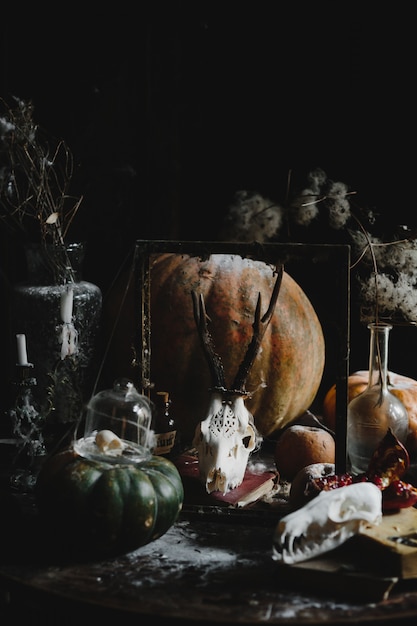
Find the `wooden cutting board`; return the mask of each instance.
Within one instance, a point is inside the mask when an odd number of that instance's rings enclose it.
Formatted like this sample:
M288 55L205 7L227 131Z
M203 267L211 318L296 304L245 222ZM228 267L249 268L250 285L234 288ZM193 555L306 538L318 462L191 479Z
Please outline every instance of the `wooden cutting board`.
M384 514L381 523L377 525L365 525L358 536L351 542L351 546L356 547L357 551L364 550L365 558L377 559L379 570L393 576L397 576L403 580L417 578L417 509L412 506L391 514Z

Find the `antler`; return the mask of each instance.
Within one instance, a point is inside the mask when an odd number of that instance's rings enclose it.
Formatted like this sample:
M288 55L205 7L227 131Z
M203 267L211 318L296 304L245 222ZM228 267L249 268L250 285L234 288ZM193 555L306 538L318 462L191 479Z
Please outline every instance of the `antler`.
M246 394L245 387L248 375L255 360L265 333L273 314L275 308L281 285L284 270L281 264L267 310L261 319L261 294L259 293L254 317L254 321L252 325L253 329L253 334L252 339L247 349L245 356L240 365L232 387L233 390L244 395Z
M223 365L220 357L215 351L213 345L212 338L208 330L207 323L207 316L204 302L203 295L198 296L196 292L192 290L193 307L194 315L200 339L209 367L213 383L213 388L222 391L226 391L226 385Z
M261 319L261 294L259 294L254 316L253 329L253 335L243 360L240 365L232 387L230 391L243 395L247 393L245 389L246 382L248 375L257 355L266 330L272 317L275 308L281 285L283 274L283 266L281 266L278 273L267 311ZM199 334L200 339L209 367L213 382L213 388L222 391L227 391L223 365L220 357L214 350L212 339L207 326L207 316L204 301L202 294L199 297L196 292L192 290L194 316Z

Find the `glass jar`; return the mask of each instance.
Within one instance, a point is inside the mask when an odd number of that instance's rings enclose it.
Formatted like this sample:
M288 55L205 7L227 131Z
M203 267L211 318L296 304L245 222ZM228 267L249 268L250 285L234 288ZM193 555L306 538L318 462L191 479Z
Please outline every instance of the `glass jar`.
M153 396L154 409L154 414L153 427L155 434L155 444L153 454L159 456L164 456L172 460L179 455L180 449L180 435L175 417L171 411L171 402L168 392L159 391Z
M75 426L92 391L94 383L94 370L99 350L98 344L102 305L102 294L98 286L81 278L85 247L84 243L73 243L62 249L43 248L39 245L26 246L25 251L27 262L27 279L13 286L11 305L11 329L13 333L26 335L29 358L34 368L37 384L34 394L45 420L43 432L48 453L53 453L69 444L72 439ZM62 271L57 280L53 269Z
M377 447L390 429L394 436L404 445L409 431L409 423L407 410L401 401L388 390L388 353L389 333L392 328L391 324L377 323L368 324L370 332L369 375L368 385L364 391L349 402L347 412L347 454L350 465L350 471L354 474L360 474L367 471L370 461Z

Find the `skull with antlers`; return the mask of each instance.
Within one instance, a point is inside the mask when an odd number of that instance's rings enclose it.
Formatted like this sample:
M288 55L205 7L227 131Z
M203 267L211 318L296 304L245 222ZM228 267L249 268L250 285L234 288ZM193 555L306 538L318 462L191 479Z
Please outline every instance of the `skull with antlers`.
M193 443L198 452L200 478L204 482L208 493L220 491L224 494L242 484L250 453L260 444L261 438L254 424L254 418L243 402L251 395L246 389L246 381L257 355L266 330L273 315L283 277L283 266L281 266L276 279L268 308L265 314L261 317L261 297L259 293L254 316L252 339L241 363L231 388L227 388L223 366L219 355L215 352L212 339L207 326L207 318L203 296L192 291L194 315L202 347L208 363L213 383L207 417L198 424L195 433Z

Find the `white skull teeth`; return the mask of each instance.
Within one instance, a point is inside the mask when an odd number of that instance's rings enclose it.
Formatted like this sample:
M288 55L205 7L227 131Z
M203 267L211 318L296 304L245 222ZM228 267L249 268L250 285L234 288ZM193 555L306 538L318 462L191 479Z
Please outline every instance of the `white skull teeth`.
M302 534L297 536L292 536L288 534L283 537L280 542L276 542L273 547L275 560L281 560L285 563L289 564L307 560L331 549L331 546L335 538L339 539L338 531L331 533L323 541L322 533L311 535L306 535Z
M297 555L304 553L308 554L310 550L309 546L306 543L306 537L303 535L293 537L287 533L281 541L283 542L279 545L274 543L274 549L279 552L282 556L282 560L287 563L297 558Z

